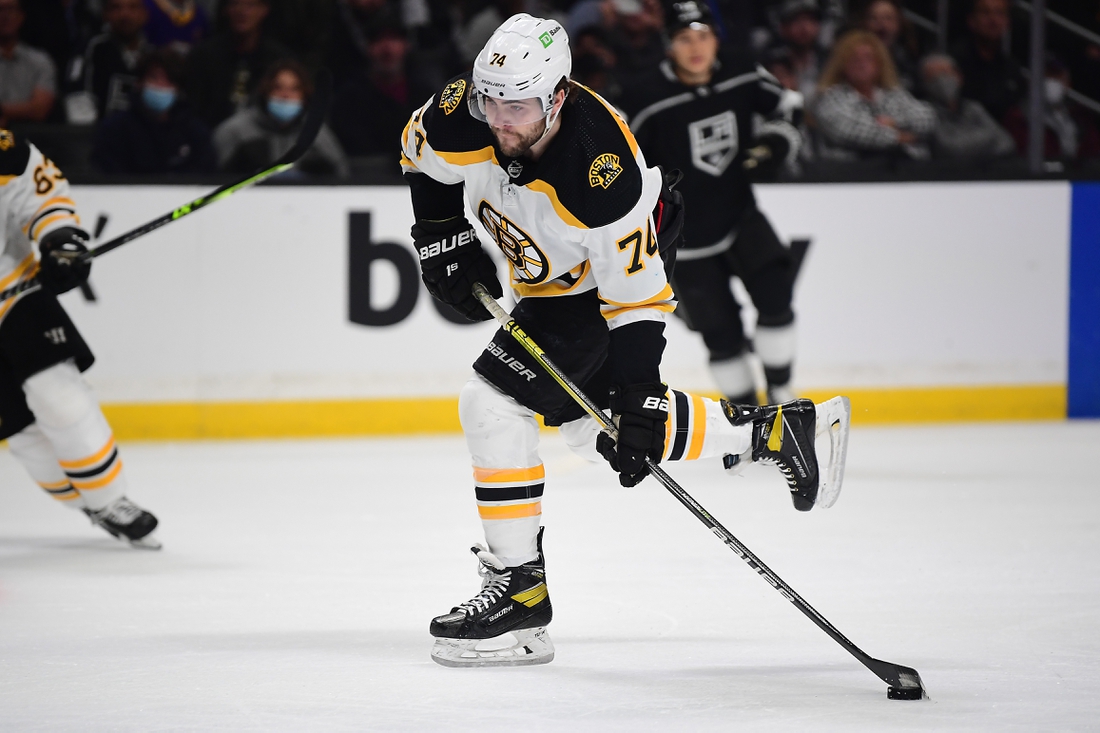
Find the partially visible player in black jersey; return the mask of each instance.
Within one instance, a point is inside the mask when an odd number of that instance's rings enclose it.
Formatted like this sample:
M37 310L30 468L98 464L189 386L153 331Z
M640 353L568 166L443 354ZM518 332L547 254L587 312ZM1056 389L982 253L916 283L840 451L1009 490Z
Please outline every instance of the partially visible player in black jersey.
M791 306L794 269L790 253L756 204L749 176L772 170L797 156L801 138L790 120L802 110L802 95L782 89L774 77L745 55L719 54L719 43L707 4L691 0L674 4L668 26L670 41L667 60L624 98L623 105L636 138L649 163L685 173L678 189L684 196L687 214L673 284L681 309L692 329L701 333L709 352L711 371L721 391L732 403L757 404L756 386L738 304L731 290L730 275L741 278L759 314L753 343L766 373L769 404L794 399L789 387L795 348L795 316Z

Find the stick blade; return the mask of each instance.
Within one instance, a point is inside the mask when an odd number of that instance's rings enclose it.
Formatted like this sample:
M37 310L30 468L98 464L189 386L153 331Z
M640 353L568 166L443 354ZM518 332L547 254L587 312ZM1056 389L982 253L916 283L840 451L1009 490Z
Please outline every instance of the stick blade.
M916 700L928 698L927 692L919 673L913 668L895 664L876 659L872 659L865 663L867 667L888 685L888 698L900 700Z

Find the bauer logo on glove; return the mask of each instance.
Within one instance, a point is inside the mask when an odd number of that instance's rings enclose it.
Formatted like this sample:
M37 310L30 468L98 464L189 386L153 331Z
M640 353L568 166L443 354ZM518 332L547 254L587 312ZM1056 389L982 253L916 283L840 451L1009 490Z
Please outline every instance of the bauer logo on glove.
M420 260L426 260L432 257L453 251L471 242L478 241L474 229L471 227L466 230L425 246L419 247L419 256Z

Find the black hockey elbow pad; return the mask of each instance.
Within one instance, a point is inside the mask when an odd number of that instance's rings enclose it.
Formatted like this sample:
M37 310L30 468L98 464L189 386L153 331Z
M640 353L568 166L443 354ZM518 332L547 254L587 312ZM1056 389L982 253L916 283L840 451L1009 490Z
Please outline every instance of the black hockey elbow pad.
M80 256L88 252L87 243L90 236L82 230L74 227L63 227L46 235L39 241L40 261L39 278L44 289L54 294L58 295L78 287L88 279L91 267L91 259L81 259Z
M501 298L503 293L494 262L483 249L474 229L463 216L442 221L418 220L411 229L422 272L422 278L430 294L438 300L450 306L470 321L489 321L492 317L472 292L473 283L480 282L494 298Z

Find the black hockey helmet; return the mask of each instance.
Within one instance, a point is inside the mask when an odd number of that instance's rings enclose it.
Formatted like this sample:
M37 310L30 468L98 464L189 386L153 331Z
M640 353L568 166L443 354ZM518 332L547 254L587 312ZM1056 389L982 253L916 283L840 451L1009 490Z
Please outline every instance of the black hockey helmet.
M679 2L674 2L669 8L666 26L668 37L672 38L680 31L690 28L702 30L704 25L716 32L716 22L706 0L684 0Z

